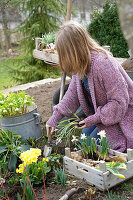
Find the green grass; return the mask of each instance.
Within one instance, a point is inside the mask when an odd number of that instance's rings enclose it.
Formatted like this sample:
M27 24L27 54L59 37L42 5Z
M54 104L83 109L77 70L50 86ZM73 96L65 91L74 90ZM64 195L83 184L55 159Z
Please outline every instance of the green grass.
M124 200L125 199L124 197L124 193L123 191L121 195L116 193L117 192L108 191L108 196L107 200Z
M28 80L24 81L25 82L20 82L19 78L21 77L21 73L19 69L21 69L24 65L28 64L25 61L27 61L28 58L26 54L24 53L19 54L21 55L8 59L10 58L3 57L3 59L0 63L0 90L4 90L4 89L12 87L20 84L27 83L28 81ZM41 74L42 72L44 79L49 78L57 78L61 76L61 74L59 70L58 70L54 67L49 65L49 66L43 68L43 72L41 68L40 71ZM33 69L31 68L35 69L37 66L37 65L39 66L38 69L41 65L40 62L42 61L38 60L38 62L36 66L34 65L28 65L28 69ZM11 69L16 69L15 73L10 73ZM30 82L39 80L37 76L35 80L29 80L29 81ZM18 82L13 79L13 75L18 81ZM19 71L19 74L16 72ZM32 74L32 70L31 70L31 74ZM22 70L25 71L25 69Z
M4 60L0 62L0 90L3 90L7 88L12 87L16 85L18 84L12 79L11 73L10 75L8 68L9 66L13 66L13 59L9 59L5 58Z
M121 184L121 187L122 191L128 191L129 192L133 191L133 178Z

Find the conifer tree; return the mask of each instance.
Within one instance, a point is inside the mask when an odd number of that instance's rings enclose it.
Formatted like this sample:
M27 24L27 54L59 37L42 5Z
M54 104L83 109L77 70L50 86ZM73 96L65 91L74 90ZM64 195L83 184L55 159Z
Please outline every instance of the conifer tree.
M42 61L33 58L33 50L35 47L35 38L38 37L42 37L42 34L46 34L47 33L56 31L61 18L62 17L66 15L66 7L64 3L60 0L13 0L14 5L18 8L20 13L24 19L18 28L18 30L23 34L23 38L21 41L22 46L23 44L25 55L20 61L20 57L19 60L15 59L14 65L17 65L16 70L12 69L10 70L13 74L16 80L21 82L22 83L34 81L48 77L48 75L52 69L51 67L47 65ZM60 73L56 71L54 68L54 73L52 74L58 74Z

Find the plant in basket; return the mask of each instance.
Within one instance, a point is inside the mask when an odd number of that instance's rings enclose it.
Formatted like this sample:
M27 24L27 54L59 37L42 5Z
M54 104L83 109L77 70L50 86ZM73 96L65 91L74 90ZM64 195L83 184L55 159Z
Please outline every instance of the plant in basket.
M100 135L100 139L98 140L100 140L99 145L100 145L99 150L99 158L103 159L104 161L109 153L109 151L113 145L114 144L110 144L109 140L106 136L106 132L105 131L101 131L97 134Z
M16 92L18 93L13 92L8 94L4 94L2 91L0 94L0 111L1 125L3 130L7 129L12 132L14 132L22 136L22 138L26 139L30 137L37 137L35 138L41 137L42 133L40 124L41 120L41 116L37 113L37 107L33 98L28 95L27 95L25 91L21 91L23 92Z
M41 49L45 52L52 53L56 53L55 48L55 34L51 32L48 33L43 35L42 34L42 38Z
M82 133L79 141L77 145L81 151L84 158L85 157L87 156L87 157L91 156L89 157L94 158L94 154L98 153L97 152L97 140L96 142L95 138L91 138L90 136L86 136L83 132L83 135Z
M122 169L126 169L126 162L120 162L116 160L116 162L113 161L113 157L109 154L111 147L112 149L113 144L110 143L108 138L106 136L106 132L103 130L98 133L99 136L100 134L100 139L92 138L88 136L81 132L77 134L77 130L76 128L78 125L79 120L78 116L74 113L72 114L76 117L68 119L59 122L59 124L57 127L57 144L62 141L63 138L66 138L66 142L70 144L70 139L75 145L77 149L78 147L78 151L74 152L71 152L71 158L77 161L79 161L97 169L99 169L99 164L102 160L106 162L106 169L112 173L120 178L125 178L118 170Z
M81 149L83 157L84 158L86 158L86 155L89 160L87 161L87 158L86 160L85 162L87 162L89 161L91 164L91 166L95 167L98 169L99 169L99 165L98 165L100 160L108 161L106 163L106 167L108 171L109 171L116 176L117 176L120 178L125 178L125 176L121 174L120 174L118 170L122 169L126 169L126 165L124 164L127 162L113 162L115 161L109 162L109 152L113 144L110 144L108 138L106 138L106 134L105 131L102 131L97 134L99 134L101 138L96 140L95 138L91 138L90 136L86 137L84 133L83 135L82 133L81 138L79 141L80 145L78 143L78 147ZM93 162L94 159L94 164ZM100 145L97 145L98 144Z

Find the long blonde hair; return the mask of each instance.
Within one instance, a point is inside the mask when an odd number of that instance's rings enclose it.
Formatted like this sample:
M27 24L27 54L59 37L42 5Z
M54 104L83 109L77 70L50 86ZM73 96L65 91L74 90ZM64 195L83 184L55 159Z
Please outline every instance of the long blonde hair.
M57 34L55 42L57 51L59 56L59 63L61 71L66 72L73 74L77 74L78 72L80 79L88 73L90 69L91 59L91 50L98 52L102 51L103 52L107 55L107 51L101 47L98 43L89 36L87 32L84 28L83 26L76 22L70 21L68 21L60 27L60 29Z

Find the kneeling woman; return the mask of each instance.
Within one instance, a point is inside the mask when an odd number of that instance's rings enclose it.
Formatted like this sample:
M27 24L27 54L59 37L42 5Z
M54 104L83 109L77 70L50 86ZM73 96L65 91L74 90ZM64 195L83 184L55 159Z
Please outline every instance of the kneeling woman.
M105 130L106 134L110 141L113 145L112 149L120 151L125 152L127 148L133 148L133 82L116 59L100 46L91 38L83 27L79 24L71 21L66 23L62 26L57 34L56 39L56 47L59 57L59 62L61 71L71 73L72 75L72 80L66 93L61 101L58 105L54 107L54 111L52 117L48 120L46 125L47 131L47 135L52 134L55 128L58 123L64 116L71 117L71 113L68 113L67 107L74 112L81 106L86 116L84 120L79 123L83 126L79 127L87 134L87 133L94 137L98 131Z

